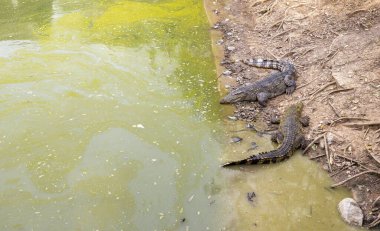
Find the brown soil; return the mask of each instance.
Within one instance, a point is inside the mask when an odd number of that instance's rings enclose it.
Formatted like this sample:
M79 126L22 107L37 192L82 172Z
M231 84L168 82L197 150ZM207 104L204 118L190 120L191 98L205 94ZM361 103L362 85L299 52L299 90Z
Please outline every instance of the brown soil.
M305 131L310 140L321 137L307 152L310 158L319 162L337 183L350 178L344 185L352 190L353 198L357 200L365 214L364 224L368 227L377 227L380 222L380 62L380 0L358 1L354 0L334 1L321 0L317 1L306 0L302 1L292 0L287 1L269 0L207 0L206 5L212 13L211 20L215 23L212 30L222 32L218 41L212 41L224 51L219 61L222 66L219 79L222 94L227 93L229 89L265 77L269 71L246 66L240 60L251 58L267 58L288 60L295 64L297 71L297 89L291 96L283 95L269 101L268 107L263 108L255 102L236 103L235 116L244 121L268 120L269 116L274 113L280 114L286 106L300 100L306 104L304 114L311 117L310 127ZM222 74L226 69L232 73ZM354 175L364 172L360 177Z

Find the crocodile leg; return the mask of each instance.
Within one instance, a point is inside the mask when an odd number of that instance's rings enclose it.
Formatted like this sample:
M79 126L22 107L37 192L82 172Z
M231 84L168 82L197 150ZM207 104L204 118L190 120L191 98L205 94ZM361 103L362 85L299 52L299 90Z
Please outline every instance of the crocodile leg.
M269 94L265 92L261 92L257 94L257 98L258 102L261 106L265 107L269 98Z
M296 82L293 76L294 75L287 75L285 76L284 81L287 87L286 90L286 94L290 94L294 92L296 87Z
M270 122L273 124L279 124L280 122L280 117L276 115L272 115L270 119Z
M271 138L272 142L281 143L282 143L284 139L284 135L279 131L277 131L271 134Z
M295 146L294 144L295 149L302 148L300 149L305 149L307 147L308 143L304 136L302 134L301 136L297 136L295 142Z
M309 145L311 141L304 138L302 141L301 145L301 149L303 149L303 150Z
M309 116L304 116L300 118L300 121L303 127L305 127L309 126L309 122L310 120Z
M292 94L295 90L295 86L289 86L291 87L287 87L285 91L287 92L285 93L289 95Z

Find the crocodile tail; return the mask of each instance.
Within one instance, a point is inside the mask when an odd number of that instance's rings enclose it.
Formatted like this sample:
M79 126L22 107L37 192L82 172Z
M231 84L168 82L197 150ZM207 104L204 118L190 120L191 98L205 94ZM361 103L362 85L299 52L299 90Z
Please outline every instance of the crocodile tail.
M291 143L292 138L288 136L287 135L282 143L279 148L268 152L259 153L259 154L248 157L248 158L237 161L229 162L222 165L222 167L225 167L237 165L246 165L267 164L280 162L288 158L289 158L290 154L292 154L292 141Z
M283 72L288 72L291 74L295 72L295 69L293 64L289 62L284 61L280 61L267 59L248 59L243 62L246 64L252 66L263 68L275 69L280 71Z
M259 164L260 160L260 158L258 158L258 155L254 155L249 157L245 159L243 159L238 161L228 162L220 166L223 167L227 167L237 165L250 165Z
M289 157L288 153L280 155L279 154L278 150L273 150L273 151L261 153L253 156L248 157L248 158L237 161L229 162L222 165L220 166L223 167L227 167L237 165L249 165L266 164L277 163L289 158Z

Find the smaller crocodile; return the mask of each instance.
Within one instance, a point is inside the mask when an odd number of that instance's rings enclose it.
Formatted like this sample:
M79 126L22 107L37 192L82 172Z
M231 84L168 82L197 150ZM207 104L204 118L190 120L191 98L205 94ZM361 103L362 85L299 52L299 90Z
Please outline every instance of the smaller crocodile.
M306 148L307 143L302 132L302 126L308 126L309 121L309 117L305 116L301 118L301 114L303 107L303 103L299 101L299 103L289 106L285 111L283 115L280 120L279 130L272 134L271 141L276 141L281 144L277 149L270 151L251 156L245 159L237 161L231 162L226 163L221 166L224 167L235 165L243 165L266 164L279 162L284 160L290 157L296 149L300 148Z
M272 74L265 78L249 84L244 86L241 86L234 90L233 90L220 101L221 104L225 104L234 103L242 101L258 101L259 105L266 106L268 99L269 99L285 93L290 94L294 91L296 87L295 76L295 69L294 65L288 62L284 61L269 60L259 59L249 59L243 62L248 65L257 67L264 68L276 69L280 71Z

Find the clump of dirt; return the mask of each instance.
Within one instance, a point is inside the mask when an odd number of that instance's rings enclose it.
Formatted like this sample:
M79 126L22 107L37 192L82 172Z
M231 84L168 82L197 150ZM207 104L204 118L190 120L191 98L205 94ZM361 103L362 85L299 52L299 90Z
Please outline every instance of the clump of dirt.
M237 86L255 81L268 75L268 71L246 66L241 60L249 58L268 58L291 61L297 67L297 89L291 96L283 95L269 101L268 106L264 108L253 102L236 103L235 116L242 120L251 121L261 118L267 119L273 112L283 111L285 107L297 101L303 101L306 105L304 114L310 116L311 122L307 137L315 142L307 152L311 159L317 160L337 183L331 187L344 185L352 189L353 195L365 213L364 224L368 227L378 226L380 222L380 63L380 0L368 1L347 0L341 1L317 1L305 0L301 2L294 0L285 1L271 0L216 0L209 4L217 21L212 29L222 31L222 39L216 42L224 51L224 58L220 60L224 69L219 77L223 94Z

